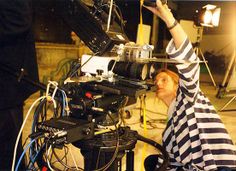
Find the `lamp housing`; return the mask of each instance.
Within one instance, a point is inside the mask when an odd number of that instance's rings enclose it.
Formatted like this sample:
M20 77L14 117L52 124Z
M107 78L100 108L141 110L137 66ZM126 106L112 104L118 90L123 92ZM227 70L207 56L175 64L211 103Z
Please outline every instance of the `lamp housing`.
M220 18L221 8L218 8L214 5L209 4L204 6L203 6L201 10L196 10L195 16L193 17L195 18L194 21L196 26L213 27L217 27L219 26L219 22Z

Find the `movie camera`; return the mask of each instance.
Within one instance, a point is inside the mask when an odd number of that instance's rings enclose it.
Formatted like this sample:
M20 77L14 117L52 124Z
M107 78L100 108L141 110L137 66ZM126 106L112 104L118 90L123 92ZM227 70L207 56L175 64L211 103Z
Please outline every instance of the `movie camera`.
M122 109L126 106L136 102L137 97L144 95L147 91L154 90L155 86L151 84L147 84L146 79L152 79L157 64L148 62L152 54L153 47L148 45L142 46L130 43L124 33L116 31L116 26L110 26L111 30L106 31L102 23L104 18L109 18L109 10L102 7L113 6L109 3L103 4L103 1L94 0L94 4L89 7L79 0L62 0L55 3L55 9L57 13L85 43L94 53L93 55L83 55L80 63L74 67L81 72L79 76L75 76L72 71L62 86L51 80L47 86L40 84L40 88L45 90L45 96L40 97L34 104L38 103L35 108L32 126L32 131L29 136L30 142L27 148L30 148L28 168L33 169L46 167L52 170L56 169L54 165L50 161L53 154L58 158L53 149L58 148L62 148L67 144L71 143L80 149L84 159L84 170L110 170L115 171L121 168L121 159L126 153L126 170L130 171L134 170L134 154L133 150L138 139L157 148L163 155L164 161L159 170L165 170L168 163L168 155L164 149L158 143L143 137L133 130L126 126L121 126L121 117ZM65 169L75 169L68 166L59 159L58 160ZM16 171L22 159L20 158L16 167ZM28 81L23 75L20 80ZM14 162L12 168L15 170ZM116 24L115 19L112 24ZM16 74L17 77L22 74ZM106 54L108 56L100 56Z
M55 92L57 85L52 83L53 87L51 91L46 97L36 108L34 116L34 121L31 138L45 137L40 142L52 148L61 148L66 144L72 143L75 146L81 149L81 152L84 158L84 170L95 170L99 168L102 170L117 170L122 167L119 166L123 156L127 154L126 167L127 170L134 170L134 154L133 150L138 139L139 140L151 144L167 157L168 156L162 147L154 141L147 139L141 136L135 131L126 126L122 126L122 109L126 106L136 102L137 97L144 95L148 91L153 90L154 85L147 83L142 77L134 78L127 78L113 73L112 70L120 73L121 64L132 66L134 62L117 61L111 58L98 57L91 58L91 61L83 62L92 56L84 55L82 58L82 65L81 70L84 75L66 80L65 84ZM47 112L42 116L43 106L48 103L48 96L51 100L54 93L57 108L54 108L54 116L47 120ZM45 166L51 166L42 156L38 155L36 162L40 167ZM34 156L39 153L36 149L44 147L37 142L31 149L31 154ZM100 66L98 62L92 67L89 65L94 65L94 60L108 60L107 64L103 61ZM50 149L42 149L42 154L47 152ZM164 162L162 167L166 168L166 162ZM92 70L85 72L86 67ZM142 70L137 70L138 74L142 73ZM116 129L110 129L112 125ZM66 98L68 100L67 105L65 102ZM117 63L119 67L115 70ZM126 73L128 77L132 75ZM97 70L96 74L92 71ZM98 158L100 158L98 163Z

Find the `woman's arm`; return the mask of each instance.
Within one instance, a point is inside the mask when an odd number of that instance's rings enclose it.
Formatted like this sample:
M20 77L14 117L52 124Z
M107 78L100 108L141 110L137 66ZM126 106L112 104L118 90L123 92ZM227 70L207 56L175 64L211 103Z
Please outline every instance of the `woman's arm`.
M167 5L162 5L162 3L158 0L156 1L157 7L145 7L148 9L158 16L166 23L167 27L168 27L173 39L171 40L166 49L167 52L170 58L179 60L178 59L191 61L195 62L198 61L198 58L194 52L190 41L189 41L185 32L179 24L176 25L174 24L176 20ZM199 90L199 73L200 69L198 63L194 63L190 64L188 63L184 63L186 64L180 64L176 65L180 78L179 83L180 89L185 95L187 99L191 102L193 102Z
M143 6L145 7L151 11L156 15L159 17L166 23L167 27L168 28L172 27L174 24L176 20L170 10L166 4L164 5L163 6L160 0L158 0L156 1L157 7L153 7ZM185 40L187 36L183 29L182 28L178 23L177 25L173 27L173 28L169 30L173 38L175 45L176 49L178 49L184 41Z

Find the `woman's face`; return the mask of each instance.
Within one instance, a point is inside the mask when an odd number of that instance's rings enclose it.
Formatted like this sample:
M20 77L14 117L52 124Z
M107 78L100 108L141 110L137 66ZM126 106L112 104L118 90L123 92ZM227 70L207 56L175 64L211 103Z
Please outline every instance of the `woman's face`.
M174 81L167 73L163 72L159 73L156 77L155 83L157 87L156 93L158 98L162 100L163 100L167 99L165 98L176 97L177 85Z

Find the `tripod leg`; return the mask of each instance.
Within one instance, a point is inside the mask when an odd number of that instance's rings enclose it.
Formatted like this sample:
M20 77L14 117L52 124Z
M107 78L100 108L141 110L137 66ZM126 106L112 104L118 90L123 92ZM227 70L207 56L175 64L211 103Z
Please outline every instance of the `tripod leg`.
M128 150L126 153L126 171L134 171L134 152L132 150Z
M232 97L219 111L223 111L235 98L236 100L236 96Z
M230 61L227 69L222 83L222 86L225 86L226 82L227 79L230 71L234 63L235 63L236 56L235 52L236 54L235 49L232 56L231 55L231 60Z
M217 96L219 98L221 98L225 95L227 86L226 87L226 82L228 78L231 78L229 77L228 77L231 70L234 64L235 66L236 64L236 55L235 48L233 54L231 57L229 64L225 73L223 81L220 86L218 91Z
M209 74L211 79L214 86L215 88L216 86L216 84L212 75L209 67L206 60L205 59L205 58L200 48L199 51L202 57L204 62Z

